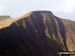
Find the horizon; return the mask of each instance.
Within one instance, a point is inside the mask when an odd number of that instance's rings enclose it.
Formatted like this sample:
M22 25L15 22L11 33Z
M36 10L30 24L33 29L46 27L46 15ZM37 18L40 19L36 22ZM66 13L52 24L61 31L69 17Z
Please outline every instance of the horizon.
M16 0L10 0L12 1L8 0L0 0L0 15L9 15L11 17L16 18L21 16L31 11L44 10L46 10L47 12L47 10L52 12L55 16L62 18L67 19L74 21L75 21L75 20L74 17L75 19L74 13L75 15L75 0L65 0L67 1L63 0L59 1L61 0L39 0L37 1L33 0L29 1L31 0L24 1L26 0L18 0L20 1Z

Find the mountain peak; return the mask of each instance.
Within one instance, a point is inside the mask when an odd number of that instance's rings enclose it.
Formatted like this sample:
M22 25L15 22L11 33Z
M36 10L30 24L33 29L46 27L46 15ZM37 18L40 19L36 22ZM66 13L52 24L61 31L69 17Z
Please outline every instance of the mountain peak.
M52 15L52 12L50 11L32 11L32 13L51 13Z
M49 14L47 13L52 14L54 14L50 11L31 11L29 12L24 15L20 17L18 17L19 19L22 18L27 17L34 14L39 13L44 13Z
M2 51L0 55L3 56L58 56L59 51L75 51L75 40L74 42L75 38L75 23L71 21L66 20L56 17L51 13L53 12L47 11L32 11L26 14L21 17L15 19L7 20L2 23L0 21L1 26L0 24L1 29L0 30L0 43L1 41L0 48L1 48L0 51Z

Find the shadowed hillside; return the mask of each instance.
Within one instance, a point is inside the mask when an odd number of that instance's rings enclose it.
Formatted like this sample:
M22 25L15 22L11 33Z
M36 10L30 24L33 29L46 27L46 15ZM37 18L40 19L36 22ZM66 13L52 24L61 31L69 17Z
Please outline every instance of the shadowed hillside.
M0 33L0 55L3 56L59 56L58 52L63 51L75 51L75 40L74 42L75 36L75 27L74 29L75 25L75 22L74 22L67 20L61 19L55 16L49 11L34 11L32 12L31 12L19 18L15 19L11 20L13 21L9 20L5 21L5 23L9 23L10 24L5 24L2 26L0 26L0 30L1 28ZM2 25L4 23L3 21Z

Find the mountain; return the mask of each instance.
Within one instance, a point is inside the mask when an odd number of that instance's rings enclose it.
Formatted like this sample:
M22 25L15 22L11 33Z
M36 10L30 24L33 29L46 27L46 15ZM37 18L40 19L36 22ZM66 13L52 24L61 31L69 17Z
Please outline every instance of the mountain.
M1 20L5 20L12 17L9 16L0 16L0 22Z
M56 17L57 16L54 16L52 12L48 11L34 11L30 12L26 14L21 17L14 19L7 20L2 22L1 24L0 22L0 56L59 56L58 52L59 53L61 51L75 51L75 40L74 42L75 38L75 22L73 21L68 20Z

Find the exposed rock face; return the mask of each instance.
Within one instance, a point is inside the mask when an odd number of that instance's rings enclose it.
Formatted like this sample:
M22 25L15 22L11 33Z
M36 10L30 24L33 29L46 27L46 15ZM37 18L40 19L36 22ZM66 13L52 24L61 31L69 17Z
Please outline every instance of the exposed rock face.
M61 19L55 16L49 11L33 11L29 16L25 17L24 16L20 19L16 21L9 25L11 26L4 28L3 27L0 31L0 55L3 56L58 56L58 52L61 51L75 51L75 40L74 42L75 36L75 22L74 22L67 20ZM16 20L15 18L14 20Z

